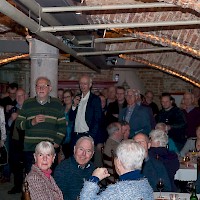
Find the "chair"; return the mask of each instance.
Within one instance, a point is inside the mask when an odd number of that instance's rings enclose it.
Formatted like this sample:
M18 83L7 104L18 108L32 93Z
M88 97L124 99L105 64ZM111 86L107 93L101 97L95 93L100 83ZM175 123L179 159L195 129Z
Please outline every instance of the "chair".
M118 179L118 175L115 169L114 160L114 152L115 151L111 150L111 157L105 154L104 152L104 148L102 146L101 151L101 155L102 159L103 167L107 168L110 174L110 177L108 177L105 179L106 185L112 184L116 183L116 182Z
M23 184L23 189L22 196L22 200L31 200L29 188L28 183L26 180L26 178Z

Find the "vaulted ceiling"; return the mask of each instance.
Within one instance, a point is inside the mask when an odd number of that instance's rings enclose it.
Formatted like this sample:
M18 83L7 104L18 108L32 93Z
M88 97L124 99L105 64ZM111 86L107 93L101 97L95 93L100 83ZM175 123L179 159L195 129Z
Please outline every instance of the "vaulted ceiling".
M121 1L117 0L108 1L104 0L82 0L81 2L69 0L20 0L10 1L0 0L0 41L0 53L1 59L18 55L27 56L28 48L25 37L28 29L30 35L53 45L60 49L60 54L67 54L96 71L118 67L140 67L149 66L161 70L179 77L200 87L200 1L194 0L170 0L160 1L146 0L142 1L126 0Z

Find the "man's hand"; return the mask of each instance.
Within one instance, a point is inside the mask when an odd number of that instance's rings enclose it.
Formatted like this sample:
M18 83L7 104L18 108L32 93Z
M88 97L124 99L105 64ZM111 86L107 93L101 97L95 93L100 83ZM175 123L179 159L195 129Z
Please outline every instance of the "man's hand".
M93 172L92 176L94 176L98 177L100 181L104 179L105 178L109 177L111 175L107 172L109 171L105 168L96 168Z
M37 115L36 114L35 118L32 119L32 124L33 126L39 123L45 122L45 116L41 114Z
M15 121L18 115L19 114L15 112L13 113L12 113L10 118L11 118L12 121Z
M8 112L15 106L10 105L6 105L6 112Z

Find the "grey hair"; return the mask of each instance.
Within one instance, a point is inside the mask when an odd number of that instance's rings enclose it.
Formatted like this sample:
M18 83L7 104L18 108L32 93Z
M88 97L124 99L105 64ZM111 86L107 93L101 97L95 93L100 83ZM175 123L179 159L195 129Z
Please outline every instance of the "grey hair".
M135 96L136 97L138 97L140 94L140 90L132 88L133 89L127 89L125 92L126 96L128 92L132 92Z
M93 82L92 78L87 74L83 74L79 79L79 80L83 77L89 78L88 79L90 84L94 83Z
M39 143L38 143L35 148L35 154L43 153L44 152L52 154L50 155L55 155L55 151L54 147L52 143L48 141L43 141Z
M152 130L149 135L149 137L150 137L152 141L157 142L159 141L160 143L160 147L166 147L168 143L168 137L166 133L164 131L160 130Z
M42 77L38 77L35 82L37 84L38 81L41 80L46 80L48 85L50 86L51 84L50 78L49 80L47 77L40 76Z
M92 137L90 136L84 136L80 138L77 140L75 147L78 143L79 143L83 141L83 140L87 140L91 142L93 150L94 152L94 141Z
M119 127L117 126L122 125L118 122L114 122L110 124L109 124L107 128L107 131L109 136L114 135L112 134L119 130Z
M160 129L165 130L166 130L167 125L165 123L161 122L159 123L157 123L155 127L156 130L162 130Z
M132 171L133 170L139 169L140 170L142 166L143 161L145 157L145 149L139 144L134 141L129 139L130 140L125 140L121 142L118 146L116 150L116 155L119 160L123 166L124 168L124 169Z

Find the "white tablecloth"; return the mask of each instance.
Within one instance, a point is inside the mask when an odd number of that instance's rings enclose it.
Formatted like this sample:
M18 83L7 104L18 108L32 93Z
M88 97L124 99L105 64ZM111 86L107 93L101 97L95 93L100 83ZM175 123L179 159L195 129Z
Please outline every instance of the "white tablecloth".
M180 165L180 167L178 171L176 172L175 176L175 180L186 181L196 181L197 179L197 169L196 165L187 167L183 165Z
M182 200L189 200L190 198L190 194L188 193L180 193L166 192L162 192L162 196L166 198L162 198L165 199L169 200L169 195L172 194L178 194L179 195L179 199ZM155 198L156 200L157 196L158 198L160 193L158 192L154 192L154 200ZM200 194L197 194L198 198L200 198Z

